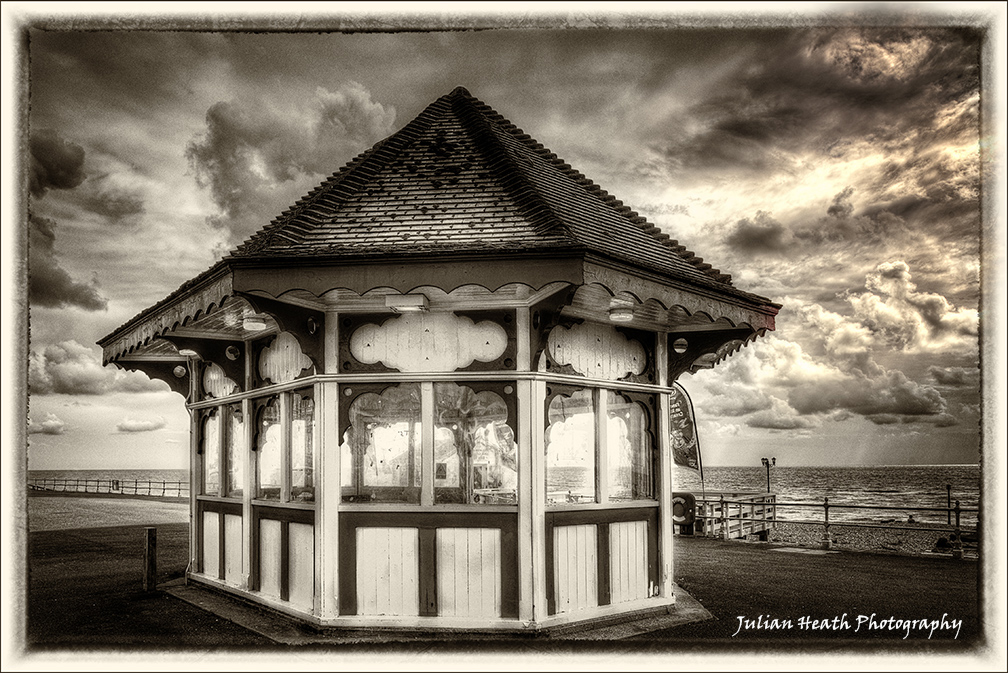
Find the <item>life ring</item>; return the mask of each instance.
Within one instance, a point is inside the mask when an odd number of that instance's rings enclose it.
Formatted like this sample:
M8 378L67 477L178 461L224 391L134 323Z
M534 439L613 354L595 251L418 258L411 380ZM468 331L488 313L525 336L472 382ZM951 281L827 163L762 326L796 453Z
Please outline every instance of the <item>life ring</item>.
M694 523L695 519L695 498L692 493L674 493L672 499L672 520L675 525L690 525Z

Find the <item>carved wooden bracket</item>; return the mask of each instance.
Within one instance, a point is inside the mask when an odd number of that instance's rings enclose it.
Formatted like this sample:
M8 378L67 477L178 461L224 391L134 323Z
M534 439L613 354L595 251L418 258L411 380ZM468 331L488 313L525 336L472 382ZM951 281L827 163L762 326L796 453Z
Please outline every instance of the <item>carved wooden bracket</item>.
M756 332L751 327L741 327L710 332L668 333L668 368L669 376L668 380L670 384L682 374L691 370L696 360L704 355L715 353L724 345L732 341L740 341L744 342L755 336ZM685 351L681 353L676 352L674 345L678 339L684 339L686 343Z
M324 371L324 316L323 312L270 299L242 292L235 292L252 305L257 312L266 313L274 318L282 330L291 333L298 341L302 352L311 359L317 371Z
M530 329L530 353L531 359L530 368L534 371L537 367L541 355L546 346L549 333L553 328L562 322L567 325L584 322L581 318L561 317L561 312L564 307L571 304L578 286L573 285L554 294L532 306L529 325Z
M245 346L243 342L239 341L194 338L169 335L159 337L172 343L178 350L187 349L194 351L205 361L217 364L231 380L237 384L240 390L244 390L245 374L245 362L244 358Z
M152 379L159 379L168 384L172 391L181 394L188 403L190 394L191 370L189 362L178 360L158 360L130 361L114 361L115 366L125 370L142 372ZM175 375L176 367L182 367L186 372L180 377Z

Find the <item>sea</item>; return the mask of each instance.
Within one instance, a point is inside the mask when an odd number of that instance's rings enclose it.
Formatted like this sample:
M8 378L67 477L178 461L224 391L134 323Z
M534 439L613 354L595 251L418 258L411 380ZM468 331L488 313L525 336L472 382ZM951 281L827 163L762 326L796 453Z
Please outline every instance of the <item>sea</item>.
M887 510L886 507L947 508L950 492L952 505L957 499L964 510L978 510L981 502L981 468L975 465L881 466L843 467L770 467L770 490L776 494L778 503L805 504L809 507L778 506L778 519L822 520L824 498L830 498L830 521L889 522L906 522L910 514L919 523L945 523L949 517L946 511L917 511ZM705 467L702 482L699 471L678 467L673 472L674 489L698 494L719 492L766 493L767 475L764 466L750 467ZM28 478L91 479L130 481L189 481L189 470L28 470ZM967 511L960 514L963 527L977 526L978 513ZM843 509L837 505L870 505L879 509Z
M823 499L829 498L831 521L885 522L906 522L911 514L918 523L947 523L950 492L952 507L958 499L962 509L979 510L981 500L981 470L979 465L955 465L824 467L802 467L782 466L770 468L770 491L775 492L778 503L815 504L814 508L778 506L778 519L823 520ZM748 467L704 467L702 483L699 471L676 466L673 477L675 491L691 491L696 494L724 491L732 492L763 493L767 492L767 472L764 466ZM976 527L979 515L975 512L961 512L960 522L965 527ZM944 508L939 512L890 510L884 507ZM837 505L857 505L878 507L872 510L845 509Z

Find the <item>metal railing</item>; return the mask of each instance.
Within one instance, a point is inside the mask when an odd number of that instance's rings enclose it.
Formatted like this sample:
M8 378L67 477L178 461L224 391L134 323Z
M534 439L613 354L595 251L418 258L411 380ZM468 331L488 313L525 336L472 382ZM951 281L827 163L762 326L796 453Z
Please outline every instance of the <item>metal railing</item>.
M154 497L171 497L188 498L190 493L189 481L129 480L106 479L49 478L29 478L27 483L29 490L57 492L89 493Z
M695 519L703 521L704 536L719 536L726 540L746 534L746 528L752 534L775 528L778 523L817 526L823 527L821 542L824 548L832 548L831 527L905 530L948 533L953 556L962 556L963 514L979 514L979 508L963 508L958 500L950 507L914 507L887 505L832 504L827 496L822 502L789 503L777 501L774 493L742 496L732 494L736 499L726 499L722 493L717 500L698 498ZM949 523L944 525L927 522L913 525L901 525L887 522L875 523L841 520L830 521L830 509L918 512L946 512ZM777 518L777 508L822 509L823 514L820 520ZM975 535L976 527L965 531ZM732 513L733 505L736 513Z

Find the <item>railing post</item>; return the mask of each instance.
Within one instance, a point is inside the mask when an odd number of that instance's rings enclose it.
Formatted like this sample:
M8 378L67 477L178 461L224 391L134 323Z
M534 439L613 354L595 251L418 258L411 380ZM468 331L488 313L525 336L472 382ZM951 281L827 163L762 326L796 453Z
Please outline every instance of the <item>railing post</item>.
M832 541L830 533L829 514L829 507L828 496L824 500L824 532L822 542L822 549L832 549Z
M955 516L955 540L953 544L952 554L953 558L957 558L961 559L963 556L963 552L961 536L960 517L961 510L960 506L960 502L956 499L954 508Z
M951 499L951 484L946 484L947 494L947 525L951 525L952 508Z
M727 540L729 539L729 535L727 527L726 514L724 495L720 494L720 507L719 512L721 528L722 539Z

